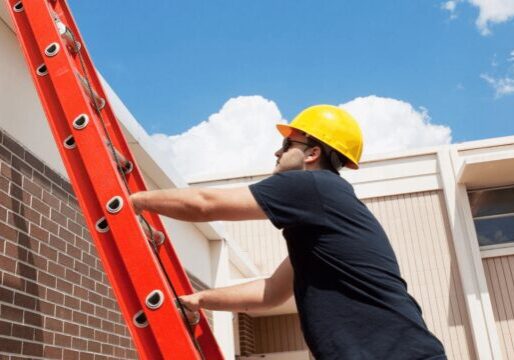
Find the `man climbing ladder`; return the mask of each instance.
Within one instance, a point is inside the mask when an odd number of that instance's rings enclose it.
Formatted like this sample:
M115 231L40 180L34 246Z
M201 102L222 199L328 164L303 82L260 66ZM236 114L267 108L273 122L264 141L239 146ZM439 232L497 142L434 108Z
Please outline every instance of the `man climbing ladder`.
M334 106L320 105L303 110L289 125L276 125L284 138L283 145L275 154L277 161L273 176L248 187L229 189L184 189L160 190L133 194L130 199L137 213L146 210L186 221L239 220L268 219L282 231L287 244L289 255L269 278L235 286L204 291L181 297L183 305L193 313L200 308L241 312L270 308L282 303L294 294L305 340L316 359L395 359L446 359L442 344L425 326L418 303L408 294L405 281L401 278L395 255L381 226L365 205L356 198L351 185L339 176L339 170L345 166L357 170L364 143L358 124L348 113Z

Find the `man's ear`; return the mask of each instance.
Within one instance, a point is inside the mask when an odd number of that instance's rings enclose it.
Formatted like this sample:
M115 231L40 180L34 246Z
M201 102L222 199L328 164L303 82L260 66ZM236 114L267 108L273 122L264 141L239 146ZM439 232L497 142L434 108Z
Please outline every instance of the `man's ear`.
M317 161L321 156L322 155L321 148L318 146L314 146L308 150L305 160L306 163L313 163Z

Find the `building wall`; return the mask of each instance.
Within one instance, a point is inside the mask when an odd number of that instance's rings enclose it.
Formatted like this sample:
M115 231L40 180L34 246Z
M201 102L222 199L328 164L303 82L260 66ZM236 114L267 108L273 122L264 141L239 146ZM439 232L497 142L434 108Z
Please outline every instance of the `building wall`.
M429 328L443 343L450 359L475 359L472 335L454 249L444 205L444 200L441 191L430 191L365 200L367 205L380 221L388 235L397 256L401 272L409 287L409 291L422 307L423 316Z
M282 315L263 317L258 317L254 318L255 344L256 353L268 353L304 350L308 349L301 330L299 318L297 314Z
M4 131L0 130L0 359L14 359L20 356L28 358L63 359L136 359L137 355L132 343L130 335L94 247L80 209L69 182L53 170ZM190 280L196 290L208 288L202 280L190 274ZM212 324L212 312L207 312L208 321Z
M501 345L504 358L509 360L514 359L514 255L502 256L483 259L483 264L493 309L494 316Z

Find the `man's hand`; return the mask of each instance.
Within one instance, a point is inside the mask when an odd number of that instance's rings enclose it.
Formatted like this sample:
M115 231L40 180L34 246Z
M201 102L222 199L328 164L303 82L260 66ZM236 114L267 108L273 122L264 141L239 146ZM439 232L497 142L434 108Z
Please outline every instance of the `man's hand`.
M139 193L134 193L129 196L130 203L131 203L133 208L136 213L136 215L140 215L143 210L141 198L141 195L145 192L137 192Z
M200 312L199 314L200 306L200 301L201 293L196 293L182 296L178 299L182 305L185 310L188 321L190 325L197 325L200 319Z

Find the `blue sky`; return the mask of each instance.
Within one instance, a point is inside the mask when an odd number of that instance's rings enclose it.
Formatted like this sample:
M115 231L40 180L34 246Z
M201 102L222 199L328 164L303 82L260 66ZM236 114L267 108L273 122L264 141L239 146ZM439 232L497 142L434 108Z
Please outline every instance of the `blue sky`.
M273 0L163 1L156 3L137 1L87 1L69 0L70 6L95 64L128 107L149 133L181 134L218 112L229 99L241 96L258 95L275 103L284 119L289 120L304 107L318 103L343 104L359 97L375 96L394 99L410 104L414 110L427 113L432 123L450 127L452 143L514 134L514 39L514 0L505 1L504 10L493 0L424 1L406 0L384 1ZM494 87L502 84L504 93L498 94ZM481 26L476 23L480 16Z

